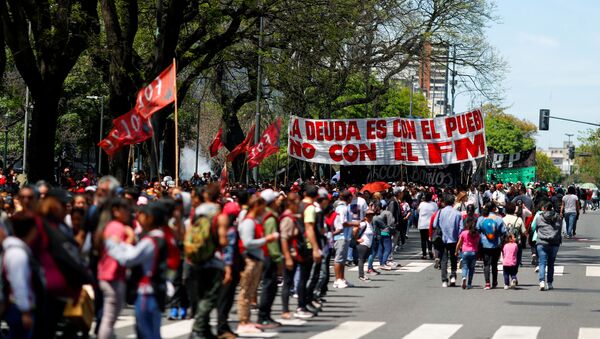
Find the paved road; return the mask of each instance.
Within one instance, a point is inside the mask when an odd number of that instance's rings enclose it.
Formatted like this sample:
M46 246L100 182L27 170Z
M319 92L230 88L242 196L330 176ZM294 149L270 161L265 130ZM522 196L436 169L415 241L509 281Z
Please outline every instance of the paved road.
M520 268L518 290L483 290L482 268L478 265L474 281L474 289L465 291L459 288L441 288L440 270L434 269L431 261L421 261L418 246L418 233L412 232L406 250L395 258L403 266L399 271L387 273L374 277L372 282L358 282L356 271L347 273L348 280L356 284L355 288L331 291L323 311L317 318L307 321L296 321L275 331L267 332L258 337L340 339L373 338L409 338L413 339L450 338L524 338L563 339L567 338L600 339L600 213L593 212L581 216L577 238L565 241L559 252L557 262L557 274L554 284L555 290L540 292L537 283L537 276L530 265ZM165 321L162 327L163 338L185 338L190 333L191 321ZM119 338L134 337L134 319L129 308L117 323ZM281 299L277 298L274 313L275 319L279 315ZM525 252L524 263L530 263L529 251Z

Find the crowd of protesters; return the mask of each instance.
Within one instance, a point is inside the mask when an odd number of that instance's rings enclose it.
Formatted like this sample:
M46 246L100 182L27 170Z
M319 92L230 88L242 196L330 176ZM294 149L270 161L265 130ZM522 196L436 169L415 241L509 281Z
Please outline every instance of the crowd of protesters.
M517 276L525 248L531 248L533 265L539 273L540 290L553 289L553 267L562 238L562 221L566 222L566 238L575 236L579 214L587 204L575 187L517 183L473 186L464 190L397 183L379 192L361 191L359 187L338 184L296 181L288 187L232 185L223 186L209 173L195 176L178 187L171 177L149 182L142 173L135 173L133 188L123 188L115 178L107 176L96 181L91 175L75 181L66 170L56 188L45 182L4 191L0 220L0 235L2 242L1 310L11 338L51 338L57 333L69 337L86 330L63 316L66 307L81 300L83 285L94 289L95 328L90 329L99 338L114 338L116 321L126 304L134 305L137 337L142 338L159 338L163 313L169 320L194 318L190 338L235 338L236 334L257 334L283 325L274 319L272 307L280 289L282 309L276 316L284 319L317 317L324 307L328 290L350 288L355 284L370 283L370 277L399 267L393 253L403 251L411 228L418 229L423 260L432 260L440 271L443 287L457 285L457 269L462 265L462 289L472 288L475 262L482 258L484 269L484 290L498 286L498 262L502 258L505 290L519 285ZM230 328L229 316L237 294L238 326ZM209 321L212 310L217 310L217 326L215 334ZM359 266L356 281L346 271L349 266Z

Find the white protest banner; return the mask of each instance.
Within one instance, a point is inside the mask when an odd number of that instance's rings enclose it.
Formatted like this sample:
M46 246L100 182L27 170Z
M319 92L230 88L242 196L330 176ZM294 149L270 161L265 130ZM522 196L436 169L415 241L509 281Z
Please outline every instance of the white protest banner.
M291 157L310 162L346 165L387 165L436 166L453 164L468 161L486 156L487 152L483 118L481 110L477 109L470 112L431 119L385 118L350 119L332 119L322 120L306 119L295 116L291 116L288 128L288 153Z

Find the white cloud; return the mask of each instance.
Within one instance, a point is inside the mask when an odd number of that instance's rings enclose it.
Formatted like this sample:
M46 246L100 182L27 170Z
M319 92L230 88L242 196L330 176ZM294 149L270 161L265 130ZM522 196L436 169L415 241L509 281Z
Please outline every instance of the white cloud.
M523 43L545 48L554 48L559 47L560 43L556 38L549 36L541 34L521 33L519 35L519 41Z

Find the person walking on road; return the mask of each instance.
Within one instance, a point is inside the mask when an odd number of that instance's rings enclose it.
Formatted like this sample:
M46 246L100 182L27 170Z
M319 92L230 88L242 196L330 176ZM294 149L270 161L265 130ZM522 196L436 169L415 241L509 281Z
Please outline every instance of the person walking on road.
M452 207L454 205L455 199L453 195L447 194L444 199L445 201L445 207L437 213L437 215L434 221L434 228L438 229L438 232L441 232L443 244L441 248L441 271L442 287L448 287L448 283L452 286L456 285L457 266L456 247L458 240L459 234L462 228L462 218L461 213ZM447 268L448 264L448 260L450 260L451 268L450 280L448 280L448 273Z
M576 194L575 186L570 186L567 191L567 195L562 198L562 204L560 214L565 219L566 223L566 237L569 239L576 234L576 224L579 217L581 207L579 199Z
M433 259L432 243L429 240L429 227L431 219L433 215L438 209L438 207L436 203L432 201L433 195L431 192L426 192L424 196L424 201L420 203L417 209L417 212L419 216L418 221L418 228L420 233L421 243L422 255L421 259L427 259L427 254L429 255L429 259Z
M561 235L562 221L559 215L554 210L552 203L548 203L543 207L543 212L536 217L535 224L532 229L537 233L537 248L539 259L539 265L538 278L540 291L549 290L553 289L554 266L556 258L562 239ZM546 274L546 266L547 268L547 277Z
M462 259L463 263L462 270L462 283L461 285L462 289L471 289L477 257L477 252L480 241L480 237L479 234L475 228L475 219L467 218L464 222L464 229L460 234L455 252L455 256L458 256L460 250L462 253Z
M496 208L494 204L490 202L485 205L484 206L482 214L477 223L477 228L480 233L480 236L483 248L484 262L485 290L496 287L498 283L497 277L498 273L498 266L501 250L501 239L507 234L502 218L495 214ZM492 283L490 286L490 269L492 274Z
M360 223L357 238L357 249L359 257L358 262L359 280L364 281L370 281L370 279L364 275L364 265L369 255L371 245L372 247L374 233L373 226L373 218L376 212L370 208L366 212L366 219Z

